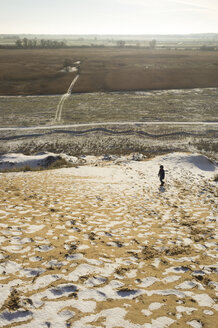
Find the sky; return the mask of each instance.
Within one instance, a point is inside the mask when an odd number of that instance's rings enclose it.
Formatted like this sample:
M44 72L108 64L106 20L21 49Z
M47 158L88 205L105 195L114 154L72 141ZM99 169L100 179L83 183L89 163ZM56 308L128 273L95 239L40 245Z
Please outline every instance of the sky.
M103 34L178 34L201 33L218 33L218 0L0 0L0 34Z

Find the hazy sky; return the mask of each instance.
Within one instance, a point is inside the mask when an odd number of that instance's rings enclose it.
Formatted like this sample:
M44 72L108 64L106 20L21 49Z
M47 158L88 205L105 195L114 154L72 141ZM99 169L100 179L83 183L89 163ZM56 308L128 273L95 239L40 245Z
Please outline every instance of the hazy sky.
M7 33L53 34L173 34L218 32L218 0L0 0L0 34Z

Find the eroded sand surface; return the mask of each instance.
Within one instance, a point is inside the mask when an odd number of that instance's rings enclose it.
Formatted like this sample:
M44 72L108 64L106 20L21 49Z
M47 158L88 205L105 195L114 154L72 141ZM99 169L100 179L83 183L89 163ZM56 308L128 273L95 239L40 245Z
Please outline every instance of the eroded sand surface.
M35 172L1 174L0 209L0 309L0 327L9 327L36 328L43 327L60 328L64 327L83 328L99 327L116 328L210 327L217 327L217 288L217 245L216 241L217 185L213 180L218 168L204 157L196 154L171 154L144 161L95 162L91 165L74 168ZM167 169L165 187L160 189L157 174L160 163Z

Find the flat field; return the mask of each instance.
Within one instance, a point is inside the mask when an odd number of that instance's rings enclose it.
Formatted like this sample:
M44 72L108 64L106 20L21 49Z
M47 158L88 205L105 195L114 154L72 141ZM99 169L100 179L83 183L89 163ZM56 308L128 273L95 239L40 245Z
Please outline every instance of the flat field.
M37 95L60 94L65 93L72 80L75 73L66 73L61 71L63 67L64 60L81 61L80 78L74 89L75 92L124 91L162 89L173 89L207 87L218 87L218 61L217 52L213 52L193 50L166 50L138 48L81 48L70 49L37 49L33 50L15 49L0 49L0 95Z
M96 93L74 94L67 98L63 105L60 121L54 121L61 96L4 96L0 97L0 152L23 152L27 154L42 151L64 152L71 155L113 153L127 153L139 151L145 153L178 150L203 150L216 152L217 146L217 131L218 121L217 112L218 104L217 89L176 90L143 92L115 93Z
M103 123L112 122L132 122L136 121L145 123L148 122L186 122L218 122L218 99L217 88L208 89L176 90L172 90L145 92L105 93L99 93L73 94L64 101L59 122L55 122L56 111L61 98L62 97L57 95L51 96L20 96L16 97L4 96L0 97L0 127L27 127L63 124Z

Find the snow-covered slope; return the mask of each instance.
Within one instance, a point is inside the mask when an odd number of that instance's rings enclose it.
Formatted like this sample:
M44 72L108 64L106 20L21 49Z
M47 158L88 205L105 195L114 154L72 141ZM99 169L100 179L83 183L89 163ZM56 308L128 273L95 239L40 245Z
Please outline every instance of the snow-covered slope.
M3 170L14 168L23 168L27 166L31 168L36 168L41 166L44 167L48 166L50 164L59 158L60 158L60 155L55 155L57 154L44 152L34 155L26 155L19 153L11 153L5 154L0 156L0 169Z
M84 158L85 166L36 172L0 173L1 190L0 207L0 326L30 328L48 327L57 328L67 327L80 328L102 327L111 328L122 327L126 328L203 327L215 328L217 323L216 314L218 308L216 302L218 284L216 280L218 269L216 264L217 254L217 183L212 180L218 172L216 165L200 154L174 153L140 161L132 160L130 156L108 160L88 156ZM166 172L165 186L161 188L158 176L159 165L164 165ZM24 162L19 154L19 165Z

